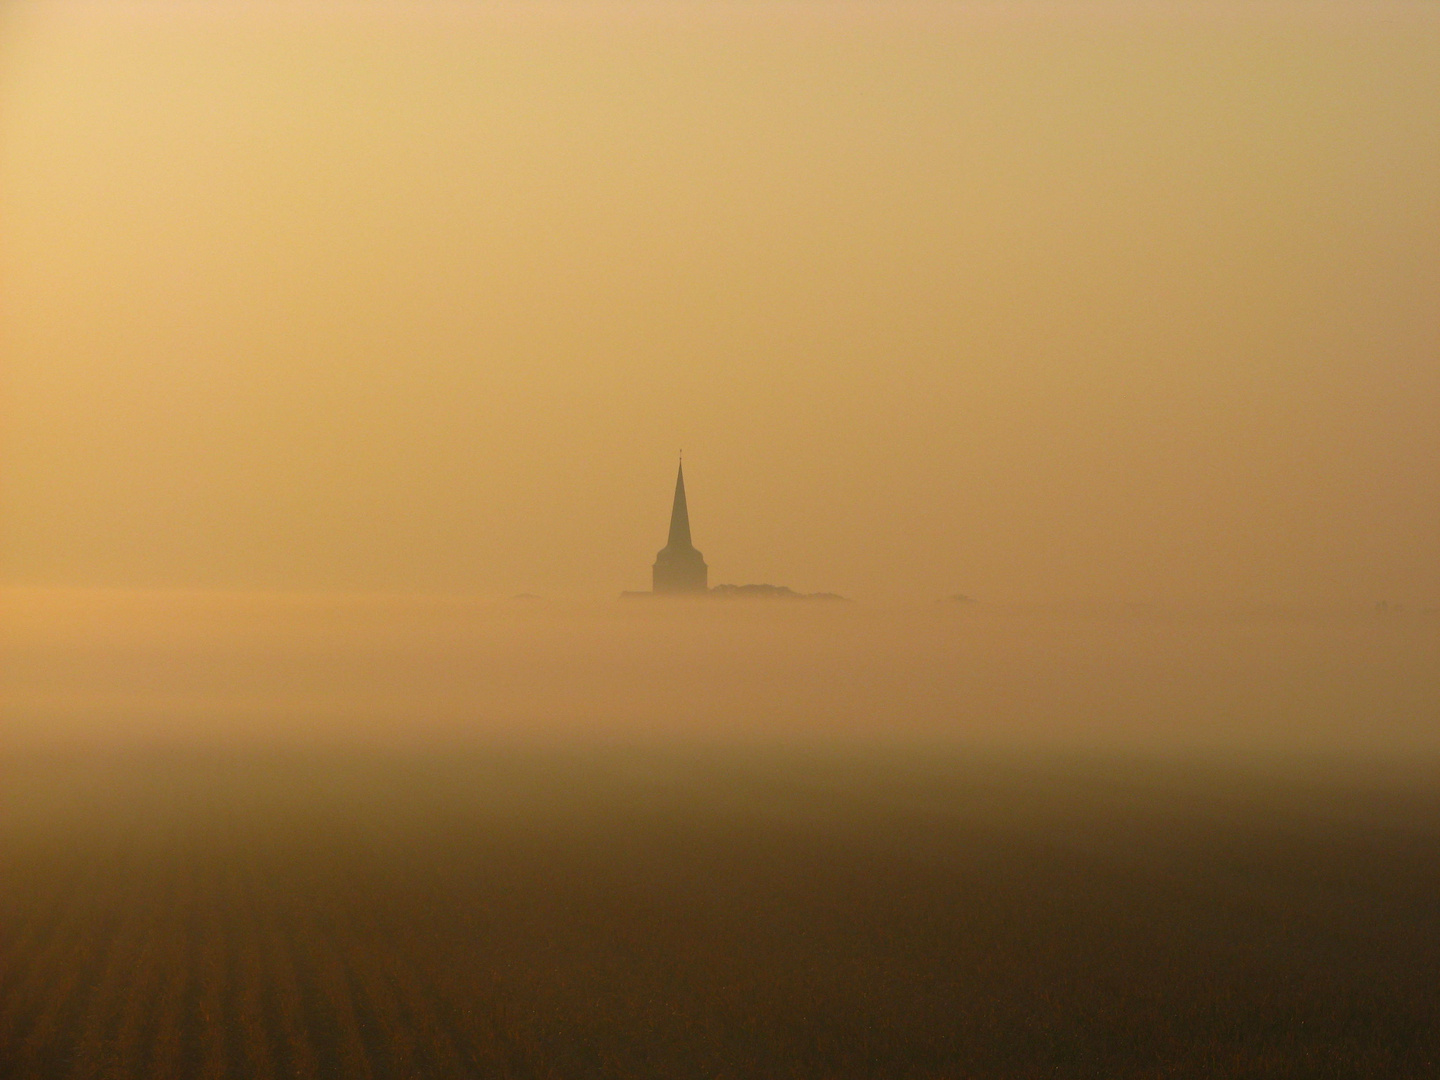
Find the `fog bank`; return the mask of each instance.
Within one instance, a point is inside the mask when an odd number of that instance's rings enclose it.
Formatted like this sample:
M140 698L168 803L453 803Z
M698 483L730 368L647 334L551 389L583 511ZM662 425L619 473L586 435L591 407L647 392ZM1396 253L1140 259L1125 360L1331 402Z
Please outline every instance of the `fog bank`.
M431 596L11 590L0 623L3 741L11 747L42 744L375 745L426 747L494 742L805 742L813 738L1047 748L1395 755L1440 749L1440 617L1428 611L1034 607L937 604L911 607L752 601L578 603L537 599L493 600Z

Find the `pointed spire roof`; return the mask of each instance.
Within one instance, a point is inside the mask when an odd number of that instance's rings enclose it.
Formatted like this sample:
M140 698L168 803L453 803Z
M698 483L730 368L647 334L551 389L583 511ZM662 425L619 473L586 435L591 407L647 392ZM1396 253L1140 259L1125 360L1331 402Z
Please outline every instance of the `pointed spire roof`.
M683 474L683 458L678 468L667 547L671 548L688 549L693 547L691 536Z

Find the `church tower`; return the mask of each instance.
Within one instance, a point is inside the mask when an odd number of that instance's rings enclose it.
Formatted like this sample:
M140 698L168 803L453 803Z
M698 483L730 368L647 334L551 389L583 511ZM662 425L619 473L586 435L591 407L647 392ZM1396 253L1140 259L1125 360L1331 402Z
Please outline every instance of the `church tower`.
M708 569L701 554L692 544L684 483L682 462L678 470L667 545L658 552L652 571L652 591L657 594L668 593L704 593L708 591Z

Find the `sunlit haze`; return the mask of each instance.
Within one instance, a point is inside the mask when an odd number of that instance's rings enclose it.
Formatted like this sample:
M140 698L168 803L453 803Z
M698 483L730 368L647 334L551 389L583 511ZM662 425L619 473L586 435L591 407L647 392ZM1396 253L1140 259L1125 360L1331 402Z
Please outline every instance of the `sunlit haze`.
M1428 0L0 0L0 1080L471 1080L489 1076L564 1080L1434 1080L1440 1049L1440 2Z
M872 601L929 601L957 592L1004 602L1440 603L1440 423L1440 18L1432 5L1399 3L420 3L56 2L9 3L0 15L0 338L3 355L0 576L13 585L608 597L648 586L649 563L663 539L676 454L685 450L694 532L716 583L769 582Z

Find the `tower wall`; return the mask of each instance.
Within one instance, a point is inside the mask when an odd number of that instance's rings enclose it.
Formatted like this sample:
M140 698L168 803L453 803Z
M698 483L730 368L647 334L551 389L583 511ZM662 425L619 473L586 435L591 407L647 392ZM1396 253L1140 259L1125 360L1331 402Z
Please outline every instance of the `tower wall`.
M700 552L692 547L688 549L672 549L668 547L660 551L652 568L652 591L656 593L702 593L708 591L708 568Z

